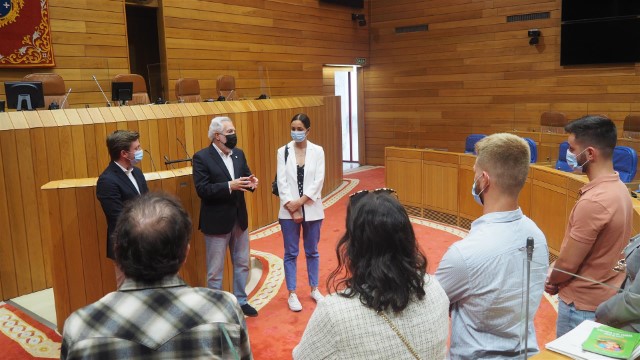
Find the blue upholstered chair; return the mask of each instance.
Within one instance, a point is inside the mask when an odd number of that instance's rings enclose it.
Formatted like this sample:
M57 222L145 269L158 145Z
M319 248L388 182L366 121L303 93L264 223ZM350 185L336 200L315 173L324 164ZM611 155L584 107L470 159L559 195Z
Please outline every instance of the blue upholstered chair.
M534 140L529 138L522 138L529 144L531 156L530 163L536 163L537 159L537 148L536 144Z
M485 137L487 136L483 134L471 134L466 138L465 147L465 151L463 152L470 154L476 154L475 151L475 144L480 140Z
M621 180L625 183L631 182L634 178L636 174L637 168L637 156L636 151L632 148L624 146L616 146L614 150L613 156L613 160L614 170L618 172Z
M558 160L557 160L555 165L555 169L564 171L568 172L572 172L572 169L568 164L566 157L566 153L569 147L569 143L565 141L561 143L559 147L559 151Z

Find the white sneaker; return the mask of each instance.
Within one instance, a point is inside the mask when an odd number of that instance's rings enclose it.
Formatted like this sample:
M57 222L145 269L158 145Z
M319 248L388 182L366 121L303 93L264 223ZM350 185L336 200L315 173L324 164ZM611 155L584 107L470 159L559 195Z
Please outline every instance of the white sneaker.
M290 293L288 300L289 309L295 312L298 312L302 310L302 306L296 294L295 293Z
M324 298L324 297L317 288L313 290L310 295L316 302L319 302L323 300Z

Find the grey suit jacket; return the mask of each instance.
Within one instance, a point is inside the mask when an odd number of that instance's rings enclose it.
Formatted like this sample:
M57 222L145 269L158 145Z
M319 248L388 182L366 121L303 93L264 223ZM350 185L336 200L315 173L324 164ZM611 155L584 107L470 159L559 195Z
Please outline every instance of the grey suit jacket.
M614 327L634 332L640 332L640 280L637 275L640 269L640 241L635 246L635 247L626 259L627 278L623 287L623 291L615 295L605 302L599 305L596 311L596 317L597 321L608 325Z

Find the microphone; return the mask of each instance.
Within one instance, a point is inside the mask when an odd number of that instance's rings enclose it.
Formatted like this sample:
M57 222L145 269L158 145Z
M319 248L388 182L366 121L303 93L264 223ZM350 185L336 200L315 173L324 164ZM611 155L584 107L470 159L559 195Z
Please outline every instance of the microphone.
M192 162L192 159L187 150L185 145L181 142L179 138L175 138L180 144L187 155L187 158L183 159L171 160L165 155L164 157L165 161L165 165L168 165L183 162Z
M64 108L64 105L68 97L72 90L72 88L69 88L69 89L63 100L63 101L60 106L61 109Z
M111 104L104 92L96 78L95 75L92 75L93 80L94 80L103 96L106 101L107 107L111 107Z
M528 237L526 243L526 252L528 261L531 261L534 248L534 240L532 237Z
M148 154L152 164L153 171L156 172L157 170L155 163L150 152L146 149L144 149L144 153L145 152Z
M164 155L165 165L170 165L172 170L174 168L173 163L175 163L175 161L170 160L167 155Z
M229 93L227 97L227 99L232 100L234 100L232 96L235 90L233 88Z
M182 147L188 158L183 160L188 161L192 162L192 158L189 154L187 150L185 145L183 144L179 138L175 138Z
M174 160L170 160L166 155L164 155L165 163L165 165L170 165L172 164L184 162L191 161L191 158L183 159Z
M526 291L525 320L524 327L525 325L524 350L524 358L528 360L528 349L529 323L530 283L530 276L532 258L534 247L534 241L533 237L527 237L526 244L526 252L527 256L526 269Z

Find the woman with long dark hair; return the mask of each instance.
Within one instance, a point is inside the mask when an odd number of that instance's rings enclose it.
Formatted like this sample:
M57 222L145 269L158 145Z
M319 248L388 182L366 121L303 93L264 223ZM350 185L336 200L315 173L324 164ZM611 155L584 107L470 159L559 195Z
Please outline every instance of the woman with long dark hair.
M346 232L338 243L336 251L338 266L329 276L327 284L332 293L319 304L308 324L301 341L293 352L294 359L439 359L445 358L448 331L448 298L434 277L426 273L427 261L418 246L412 226L405 210L395 197L392 189L380 189L373 191L362 191L352 195L347 209Z

